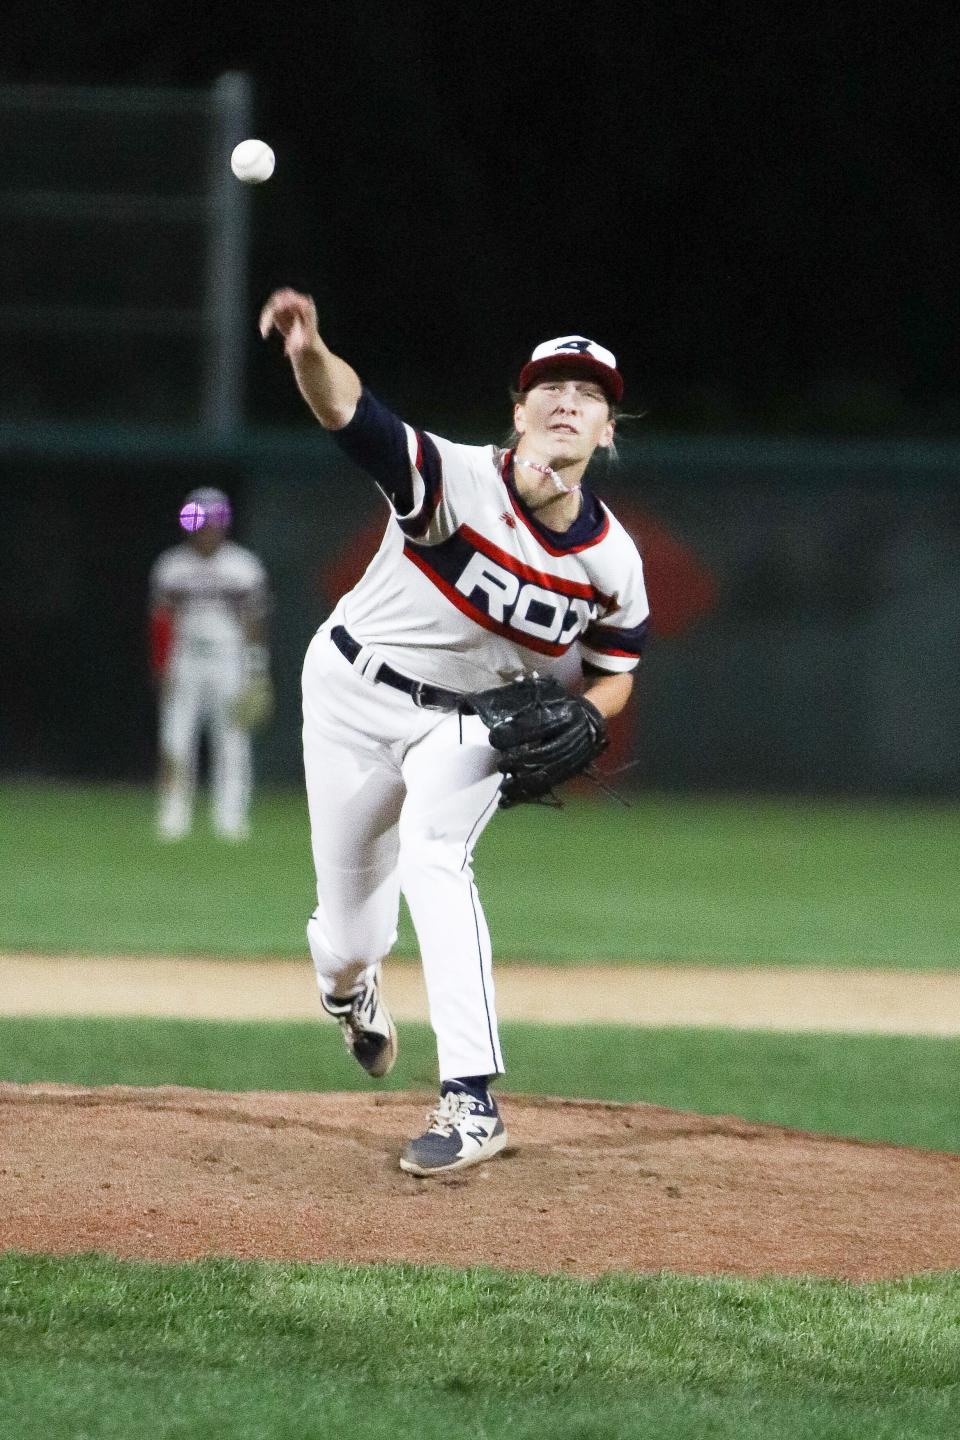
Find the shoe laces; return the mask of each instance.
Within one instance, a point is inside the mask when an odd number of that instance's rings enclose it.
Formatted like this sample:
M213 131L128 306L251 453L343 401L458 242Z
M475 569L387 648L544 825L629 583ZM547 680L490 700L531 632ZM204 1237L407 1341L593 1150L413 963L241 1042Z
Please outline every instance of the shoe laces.
M433 1133L445 1137L449 1136L459 1123L471 1114L471 1096L463 1091L449 1091L441 1097L437 1106L428 1116L428 1133Z
M369 1020L372 1021L376 1008L376 1000L371 1001L373 987L368 985L348 1001L333 1007L328 1005L328 1009L341 1025L345 1025L353 1032L366 1031L370 1025L365 1022L363 1013L366 1008L369 1012Z

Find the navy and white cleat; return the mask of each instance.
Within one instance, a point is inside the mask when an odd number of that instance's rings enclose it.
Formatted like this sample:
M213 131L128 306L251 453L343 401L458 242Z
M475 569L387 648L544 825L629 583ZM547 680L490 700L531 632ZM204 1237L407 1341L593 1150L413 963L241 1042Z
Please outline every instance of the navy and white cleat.
M373 980L369 981L354 995L345 997L321 996L321 1005L339 1024L347 1047L362 1067L373 1078L383 1078L392 1068L397 1056L397 1033L391 1017L381 997L378 971Z
M428 1129L406 1145L399 1163L402 1170L417 1176L426 1177L443 1174L477 1164L493 1157L505 1147L508 1137L494 1100L488 1093L485 1100L466 1090L443 1086L438 1107L428 1116Z

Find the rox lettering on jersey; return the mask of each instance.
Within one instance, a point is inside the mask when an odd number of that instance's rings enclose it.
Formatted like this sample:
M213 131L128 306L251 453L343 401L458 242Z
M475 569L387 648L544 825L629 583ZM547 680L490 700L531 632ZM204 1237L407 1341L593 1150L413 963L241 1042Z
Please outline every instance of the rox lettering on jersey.
M612 601L590 586L532 569L497 547L464 524L447 541L424 547L406 539L403 553L456 607L487 629L506 636L531 649L552 656L562 655Z

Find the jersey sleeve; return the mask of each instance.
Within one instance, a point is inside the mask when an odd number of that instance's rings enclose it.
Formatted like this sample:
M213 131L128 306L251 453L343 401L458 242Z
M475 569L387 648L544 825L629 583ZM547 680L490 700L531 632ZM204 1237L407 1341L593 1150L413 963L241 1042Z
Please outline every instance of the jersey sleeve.
M266 618L272 611L272 600L267 572L260 558L247 550L244 554L244 572L240 598L243 611L248 618L258 620Z
M393 508L400 528L411 539L426 533L443 498L443 466L438 446L433 437L406 424L364 387L354 415L347 425L330 433L338 447L373 478Z
M148 586L150 608L164 608L172 602L174 589L172 573L173 559L171 552L167 551L160 555L154 562L150 571Z
M632 672L640 662L648 637L650 612L646 591L641 556L630 542L625 563L626 574L624 581L605 613L589 625L580 640L581 660L592 668L610 673Z

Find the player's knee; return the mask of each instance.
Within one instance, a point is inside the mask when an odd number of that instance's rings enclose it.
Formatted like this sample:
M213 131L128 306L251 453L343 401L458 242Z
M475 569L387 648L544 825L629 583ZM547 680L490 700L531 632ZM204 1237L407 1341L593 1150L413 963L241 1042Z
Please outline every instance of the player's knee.
M166 748L160 753L159 767L161 784L170 785L184 781L189 776L189 758L170 748Z
M396 927L366 928L361 932L344 927L339 933L335 933L314 914L308 922L306 931L309 949L317 972L328 977L358 975L381 961L395 943L397 936Z

